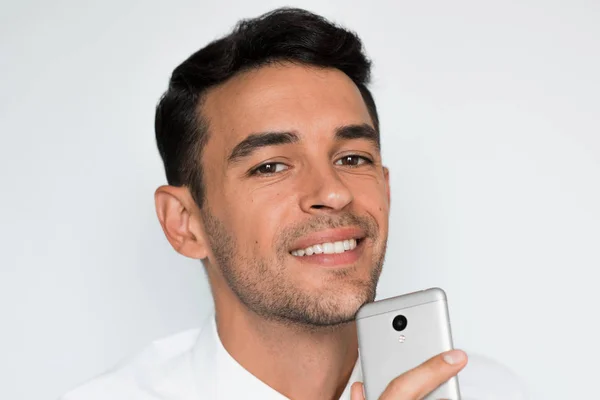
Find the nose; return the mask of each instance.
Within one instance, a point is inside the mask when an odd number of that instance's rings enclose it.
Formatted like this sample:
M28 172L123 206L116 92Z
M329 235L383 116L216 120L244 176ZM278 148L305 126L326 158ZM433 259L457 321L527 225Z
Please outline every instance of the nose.
M327 168L315 168L310 171L303 180L304 193L300 200L300 207L304 212L313 214L328 213L334 213L342 210L353 201L353 196L351 191L343 181L333 167Z

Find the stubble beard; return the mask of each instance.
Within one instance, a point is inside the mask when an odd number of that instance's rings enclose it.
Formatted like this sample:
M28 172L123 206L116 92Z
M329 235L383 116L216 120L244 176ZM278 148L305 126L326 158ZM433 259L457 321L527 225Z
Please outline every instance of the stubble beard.
M230 289L247 308L258 315L269 320L310 329L333 327L354 321L357 310L364 304L374 301L376 294L376 288L383 265L385 253L385 240L380 245L380 250L373 248L373 265L367 280L352 277L353 269L330 270L332 285L326 285L326 290L319 292L306 292L293 285L285 271L285 259L288 251L278 251L277 257L272 261L261 258L247 258L239 255L238 244L222 222L205 207L202 213L208 237L217 265ZM377 226L373 219L348 214L341 218L317 221L300 229L289 229L287 234L277 235L280 239L275 245L277 249L285 248L284 243L289 243L290 231L293 236L301 236L318 225L335 228L352 224L361 226L368 234L371 245L377 242Z

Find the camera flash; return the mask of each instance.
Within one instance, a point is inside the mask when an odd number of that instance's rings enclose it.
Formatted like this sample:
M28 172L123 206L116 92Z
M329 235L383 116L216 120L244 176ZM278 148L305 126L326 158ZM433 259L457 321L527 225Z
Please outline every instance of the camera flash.
M405 341L405 337L404 335L400 335L398 340L400 343L404 343Z

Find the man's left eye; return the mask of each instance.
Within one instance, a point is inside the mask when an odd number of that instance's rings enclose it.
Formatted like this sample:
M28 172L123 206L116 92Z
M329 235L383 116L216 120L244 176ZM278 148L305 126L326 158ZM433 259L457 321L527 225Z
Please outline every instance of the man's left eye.
M254 169L252 172L253 175L270 175L278 173L283 171L289 168L289 167L282 163L278 162L270 162L261 165Z
M357 166L373 162L365 157L357 155L348 155L338 159L335 163L335 165L353 166Z

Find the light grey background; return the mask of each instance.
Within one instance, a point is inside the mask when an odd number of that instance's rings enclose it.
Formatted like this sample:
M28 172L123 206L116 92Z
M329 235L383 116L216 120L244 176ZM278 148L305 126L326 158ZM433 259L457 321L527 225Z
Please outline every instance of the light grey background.
M373 90L381 112L384 158L391 170L392 198L391 237L379 298L432 286L442 286L448 291L456 345L500 360L526 381L534 399L590 399L597 387L600 327L597 314L600 259L600 4L596 1L337 1L304 1L294 3L341 22L360 34L375 64ZM273 1L12 1L3 0L0 11L0 266L0 397L7 399L50 399L104 370L153 339L199 324L212 305L200 262L185 259L170 248L154 215L153 190L165 181L153 136L154 107L174 67L191 53L228 30L238 18L254 16L284 3Z

